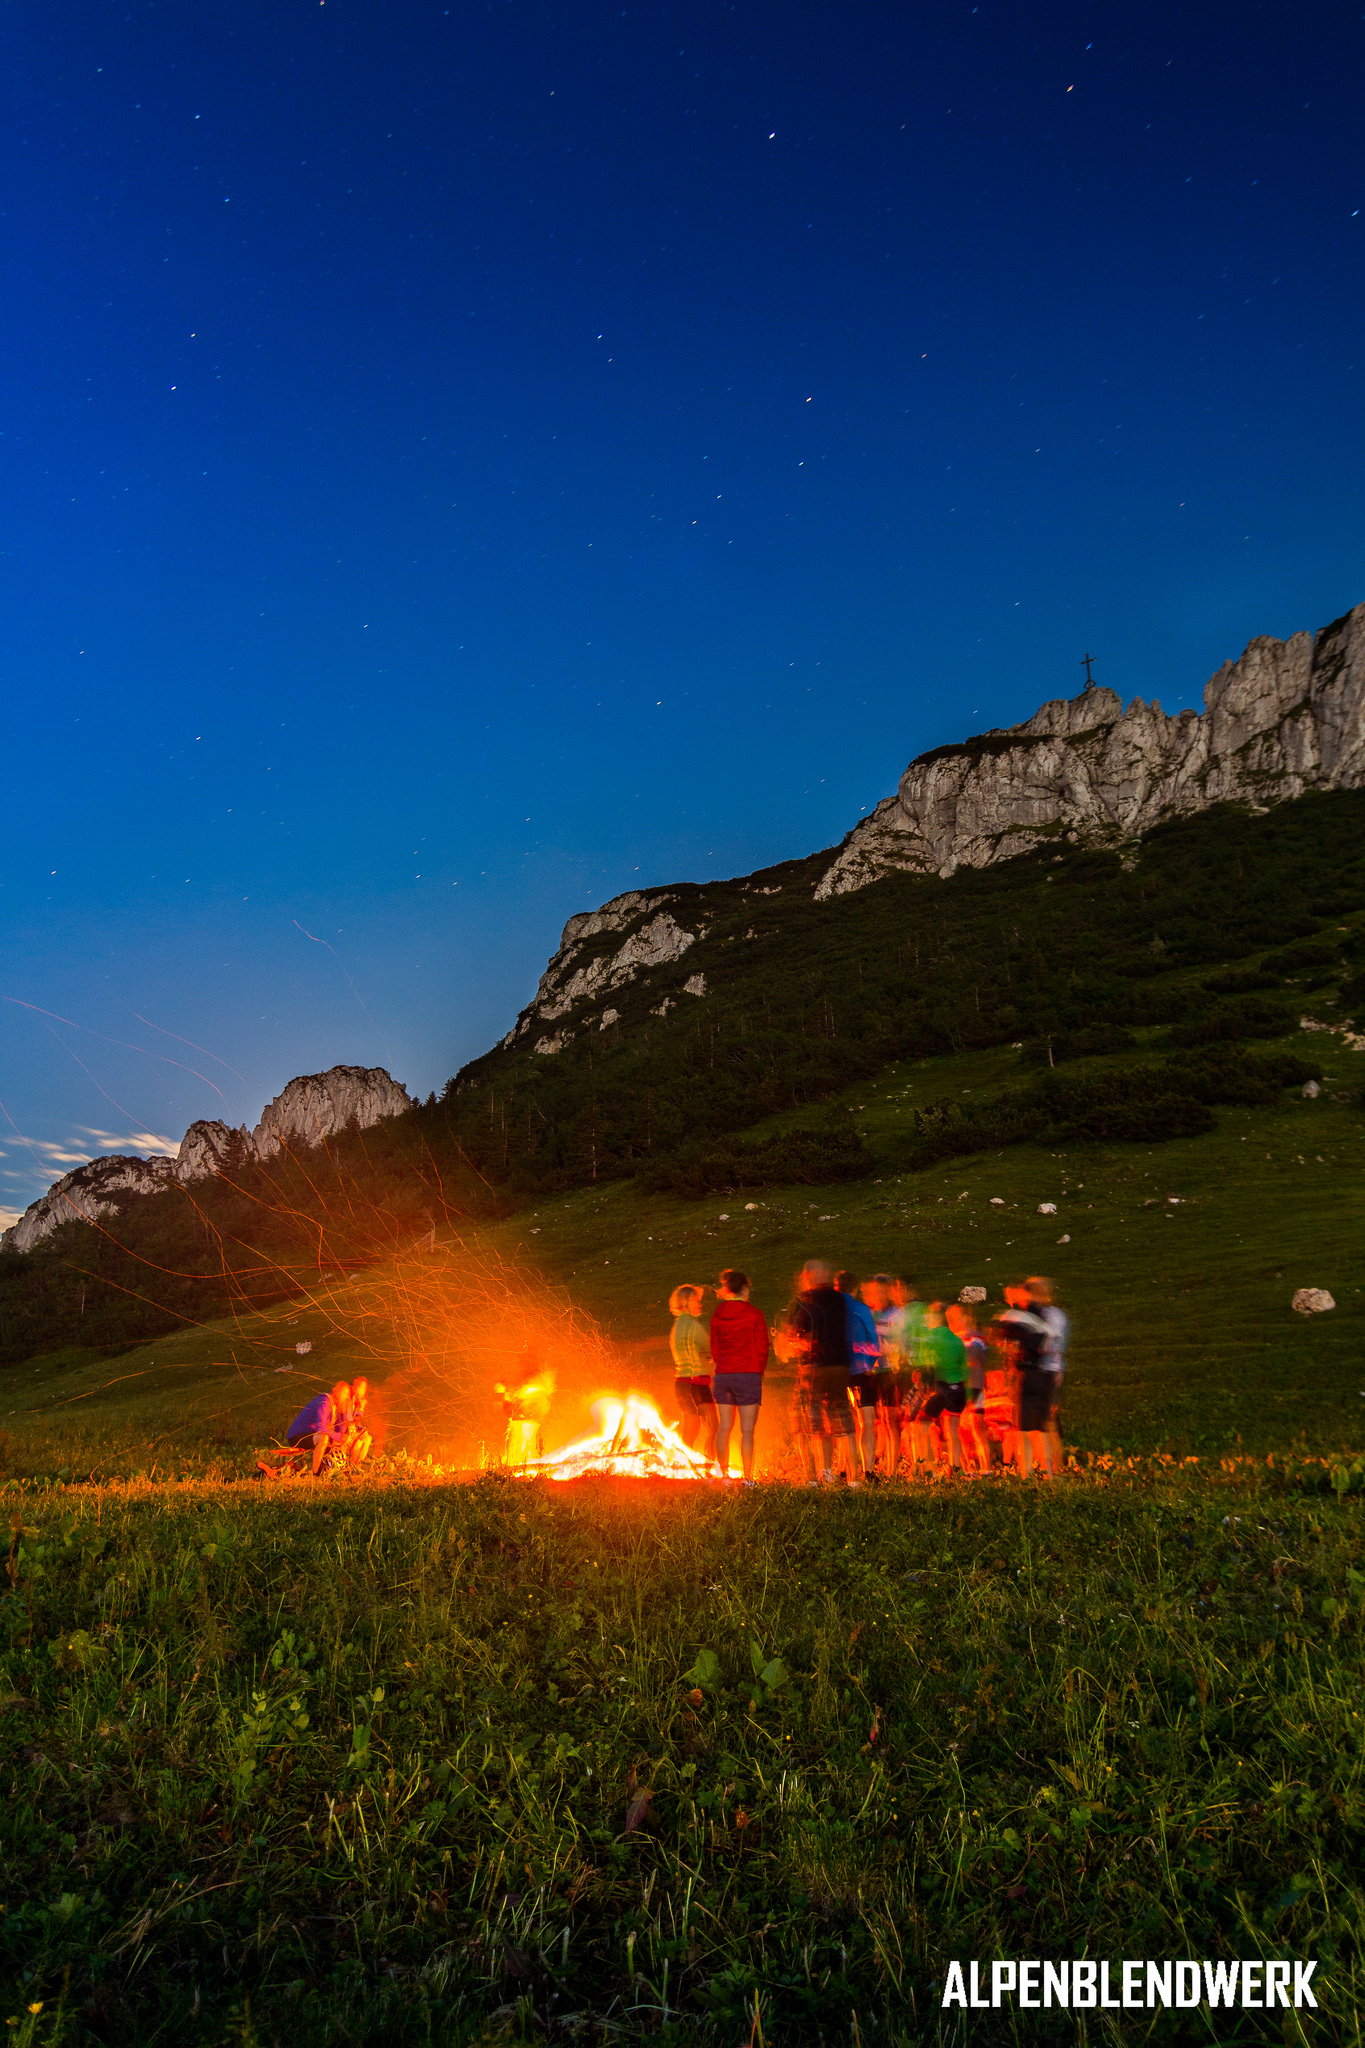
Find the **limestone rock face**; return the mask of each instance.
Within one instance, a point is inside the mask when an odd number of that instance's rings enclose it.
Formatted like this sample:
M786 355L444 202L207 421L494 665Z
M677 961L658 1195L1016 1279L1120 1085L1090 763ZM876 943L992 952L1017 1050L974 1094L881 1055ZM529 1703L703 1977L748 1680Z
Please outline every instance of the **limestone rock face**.
M2 1235L0 1247L22 1253L66 1223L117 1215L121 1206L118 1196L152 1194L176 1183L176 1163L165 1154L147 1158L112 1155L81 1166L64 1175Z
M382 1069L337 1066L322 1074L296 1078L266 1109L254 1133L232 1129L216 1119L190 1125L174 1159L167 1156L110 1156L88 1163L63 1176L0 1237L0 1250L26 1252L63 1223L119 1213L119 1197L157 1192L170 1185L193 1183L230 1169L237 1157L243 1162L271 1158L286 1145L309 1148L344 1130L353 1116L362 1129L413 1106L406 1090Z
M668 895L630 891L602 906L598 911L578 914L566 921L559 947L540 980L535 997L503 1042L508 1047L538 1026L562 1018L579 1003L600 998L634 980L641 973L676 961L696 940L698 934L684 929L664 908ZM539 1038L534 1049L538 1053L557 1053L566 1041L563 1032Z
M322 1074L297 1077L267 1106L251 1138L251 1153L260 1161L275 1155L285 1146L312 1147L343 1131L353 1116L362 1130L414 1106L404 1087L393 1080L385 1070L338 1065Z
M235 1154L243 1158L249 1154L250 1144L249 1134L244 1126L235 1131L217 1119L193 1122L181 1141L175 1166L176 1177L182 1184L208 1178L224 1170Z
M934 750L909 764L897 790L851 832L814 892L821 899L855 890L896 869L940 874L1005 860L1056 837L1093 844L1122 844L1167 819L1235 799L1262 809L1313 790L1356 787L1365 782L1365 604L1316 633L1252 640L1238 662L1228 662L1206 683L1203 714L1164 715L1158 701L1133 700L1125 710L1114 692L1097 687L1044 705L1025 723Z

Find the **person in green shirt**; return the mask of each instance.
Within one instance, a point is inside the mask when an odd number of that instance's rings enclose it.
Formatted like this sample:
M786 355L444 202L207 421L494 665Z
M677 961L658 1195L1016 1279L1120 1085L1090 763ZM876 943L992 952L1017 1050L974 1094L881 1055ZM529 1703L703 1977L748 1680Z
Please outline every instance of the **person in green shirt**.
M915 1430L924 1432L922 1442L927 1452L929 1427L942 1416L947 1441L950 1469L959 1472L962 1468L959 1419L967 1404L967 1352L962 1340L947 1326L942 1302L935 1302L926 1309L919 1349L926 1370L932 1370L935 1384L916 1421Z
M710 1464L715 1462L717 1446L717 1417L712 1385L712 1363L707 1325L701 1320L705 1289L693 1283L682 1283L673 1290L668 1304L675 1319L670 1334L670 1346L675 1368L675 1389L681 1412L678 1432L689 1448L697 1448Z

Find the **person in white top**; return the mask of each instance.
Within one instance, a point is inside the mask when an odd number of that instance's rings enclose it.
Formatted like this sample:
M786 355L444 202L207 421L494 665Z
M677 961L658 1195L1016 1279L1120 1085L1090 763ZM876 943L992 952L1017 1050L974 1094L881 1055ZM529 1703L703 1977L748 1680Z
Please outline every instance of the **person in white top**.
M1052 1380L1052 1396L1046 1433L1057 1471L1065 1469L1059 1422L1060 1396L1065 1374L1066 1354L1070 1330L1070 1316L1056 1303L1054 1282L1042 1276L1030 1276L1027 1283L1034 1301L1035 1311L1047 1326L1049 1334L1043 1363Z

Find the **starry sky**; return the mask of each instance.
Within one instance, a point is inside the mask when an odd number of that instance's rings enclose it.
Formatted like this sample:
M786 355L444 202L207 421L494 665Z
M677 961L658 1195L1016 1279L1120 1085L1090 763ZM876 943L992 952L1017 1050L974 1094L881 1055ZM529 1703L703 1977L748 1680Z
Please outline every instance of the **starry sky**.
M1360 4L837 4L833 1L242 0L223 6L11 0L5 11L0 196L0 509L6 792L0 887L0 1209L19 1209L65 1167L102 1151L171 1147L195 1116L251 1122L291 1076L341 1062L382 1065L424 1095L510 1026L571 913L638 885L736 873L836 842L919 752L1075 693L1090 649L1097 681L1180 708L1252 635L1318 627L1363 598Z

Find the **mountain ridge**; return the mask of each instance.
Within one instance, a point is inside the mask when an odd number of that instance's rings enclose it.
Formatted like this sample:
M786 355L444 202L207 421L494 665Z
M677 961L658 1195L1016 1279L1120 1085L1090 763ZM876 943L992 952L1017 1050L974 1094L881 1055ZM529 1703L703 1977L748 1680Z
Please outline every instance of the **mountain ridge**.
M288 1146L312 1147L346 1129L353 1119L362 1130L414 1106L405 1088L382 1069L338 1065L320 1074L295 1077L265 1108L255 1129L233 1128L217 1119L191 1123L175 1155L104 1155L63 1175L0 1236L0 1251L25 1252L73 1219L88 1222L118 1213L121 1196L157 1193L172 1186L204 1181L244 1163L270 1159Z

